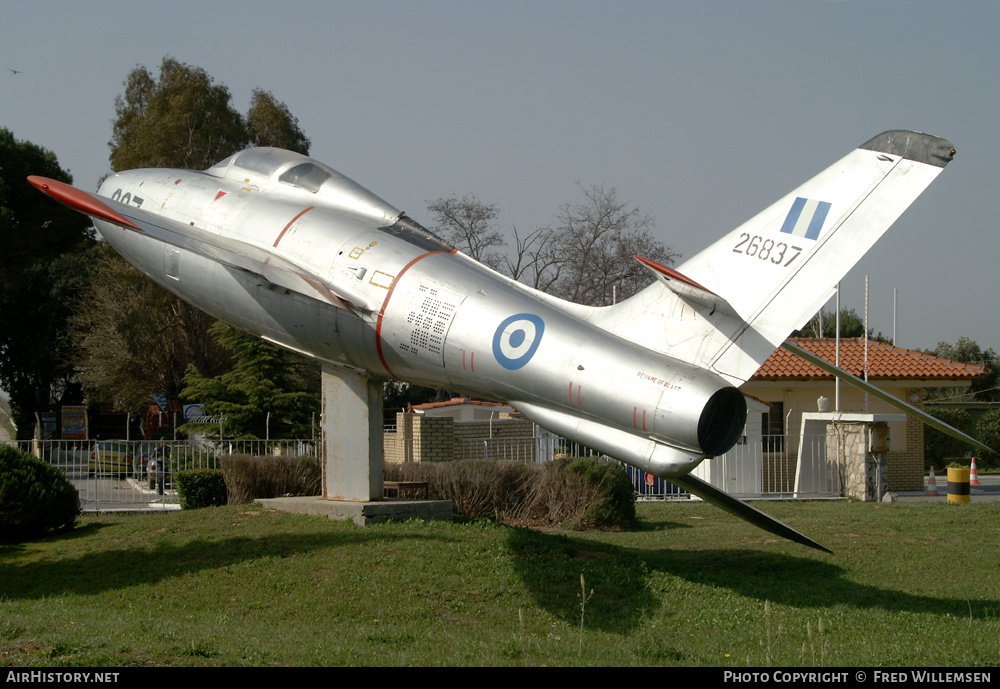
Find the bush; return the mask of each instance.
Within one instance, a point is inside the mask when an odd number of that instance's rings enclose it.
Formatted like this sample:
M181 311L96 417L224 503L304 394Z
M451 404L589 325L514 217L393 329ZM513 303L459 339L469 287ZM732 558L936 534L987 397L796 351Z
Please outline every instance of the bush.
M597 526L617 528L628 528L634 525L636 520L635 505L635 491L626 469L619 464L587 458L572 460L562 460L569 462L569 466L561 469L570 471L583 477L586 485L596 487L598 491L598 497L587 507L583 521Z
M242 504L251 502L258 498L270 498L291 495L313 496L321 494L321 468L319 459L312 457L265 457L246 455L232 455L222 459L221 465L230 504Z
M924 430L924 447L925 471L932 466L940 468L956 458L963 458L967 456L970 448L965 441L959 440L938 430L928 426ZM976 434L972 428L971 416L968 411L960 409L934 408L930 408L926 410L936 418L951 426L971 435Z
M50 531L58 532L72 528L80 511L79 494L62 472L13 447L0 444L0 542L17 542L41 537Z
M529 465L500 461L488 462L458 461L430 464L386 464L386 480L427 481L429 498L453 501L456 515L477 518L492 518L508 524L531 526L559 526L575 528L625 528L635 523L634 492L626 471L619 465L594 459L566 459L540 465Z
M227 504L227 491L222 471L218 469L193 469L180 471L174 474L174 480L178 493L181 509L196 509L211 506L219 506Z
M978 420L977 429L977 438L981 442L1000 453L1000 409L990 409ZM995 453L986 453L985 456L977 454L977 468L995 468L1000 466L1000 456Z

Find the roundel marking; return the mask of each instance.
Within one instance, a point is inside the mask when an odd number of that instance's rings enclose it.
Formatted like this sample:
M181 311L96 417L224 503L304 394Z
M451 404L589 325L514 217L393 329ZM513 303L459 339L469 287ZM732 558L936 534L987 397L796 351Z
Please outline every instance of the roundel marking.
M509 317L500 324L495 332L493 340L493 354L500 365L509 370L517 370L527 364L536 352L544 332L544 321L537 315L526 313L521 313Z

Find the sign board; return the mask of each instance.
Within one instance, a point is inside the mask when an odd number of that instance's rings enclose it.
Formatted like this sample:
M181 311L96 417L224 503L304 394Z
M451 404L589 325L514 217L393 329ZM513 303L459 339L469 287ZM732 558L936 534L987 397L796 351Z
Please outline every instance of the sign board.
M81 440L87 438L87 419L85 406L79 405L70 406L62 406L62 438L72 440Z

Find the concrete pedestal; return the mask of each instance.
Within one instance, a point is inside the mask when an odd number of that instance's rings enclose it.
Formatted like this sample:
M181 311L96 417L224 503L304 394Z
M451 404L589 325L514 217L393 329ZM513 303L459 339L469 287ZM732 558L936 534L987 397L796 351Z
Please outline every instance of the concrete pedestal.
M451 501L443 500L412 500L397 498L391 498L376 502L340 501L329 500L318 497L286 497L284 498L258 499L254 501L266 508L290 512L325 516L335 520L351 520L361 526L392 520L402 521L411 519L432 520L450 520L453 514L453 505Z
M383 495L383 462L382 383L359 371L323 365L322 370L322 426L323 452L322 497L333 500L366 502L381 500Z
M255 501L266 507L291 512L321 515L338 520L352 520L360 526L389 520L432 519L449 520L453 515L452 501L432 500L384 499L383 461L382 382L358 371L324 365L322 369L322 496L261 499Z

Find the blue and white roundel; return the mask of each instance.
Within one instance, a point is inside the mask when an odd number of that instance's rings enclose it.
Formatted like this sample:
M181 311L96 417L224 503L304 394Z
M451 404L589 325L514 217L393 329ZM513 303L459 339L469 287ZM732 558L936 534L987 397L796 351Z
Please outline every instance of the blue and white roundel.
M493 353L497 361L505 368L509 370L518 370L528 363L535 353L541 340L545 327L542 319L534 314L522 313L508 317L498 326L493 339Z

